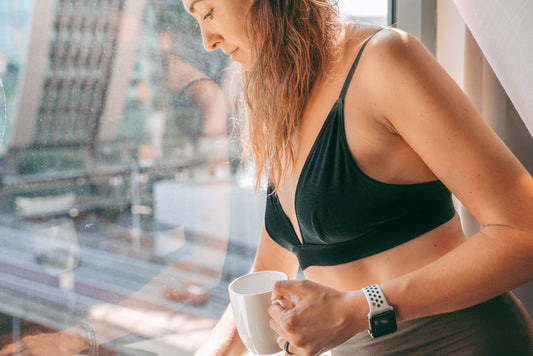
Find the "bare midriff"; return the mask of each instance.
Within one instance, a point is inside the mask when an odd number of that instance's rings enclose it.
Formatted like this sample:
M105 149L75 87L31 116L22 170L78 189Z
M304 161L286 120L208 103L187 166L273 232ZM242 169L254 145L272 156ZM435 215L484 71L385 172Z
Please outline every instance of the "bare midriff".
M461 227L460 220L457 213L450 221L406 243L375 255L344 264L332 266L311 266L305 269L304 274L307 279L314 281L339 290L347 291L360 289L371 284L379 284L417 270L431 263L463 243L466 239Z

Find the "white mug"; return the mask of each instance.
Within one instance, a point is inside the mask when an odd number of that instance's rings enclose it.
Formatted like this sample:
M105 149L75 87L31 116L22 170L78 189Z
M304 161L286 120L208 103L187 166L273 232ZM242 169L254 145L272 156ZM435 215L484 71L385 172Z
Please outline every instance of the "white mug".
M228 288L229 290L231 304L236 325L240 338L249 351L257 355L270 355L281 351L276 339L279 336L270 328L269 323L270 317L267 310L271 303L271 295L273 287L276 281L284 280L288 280L288 276L282 272L272 271L261 271L247 274L238 278L231 282Z

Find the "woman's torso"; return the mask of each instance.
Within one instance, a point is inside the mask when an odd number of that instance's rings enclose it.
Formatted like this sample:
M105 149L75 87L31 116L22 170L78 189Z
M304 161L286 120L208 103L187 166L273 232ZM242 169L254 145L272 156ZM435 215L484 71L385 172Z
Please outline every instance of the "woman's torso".
M420 158L380 115L373 99L364 88L372 84L372 66L365 65L364 53L348 88L344 102L344 114L346 139L352 155L357 165L365 174L378 181L393 184L409 184L433 181L437 178ZM379 283L420 268L443 255L463 242L465 238L461 228L459 219L456 215L451 220L419 237L386 251L351 262L332 266L310 266L304 270L305 278L342 290L354 290L373 283ZM295 212L295 196L300 174L315 140L340 92L352 63L364 40L380 28L372 26L349 25L341 58L334 62L335 74L327 77L328 79L317 82L312 91L297 133L292 139L296 154L296 161L294 170L284 178L283 183L277 186L277 195L280 203L296 234L301 242L301 234ZM363 53L373 51L371 41Z

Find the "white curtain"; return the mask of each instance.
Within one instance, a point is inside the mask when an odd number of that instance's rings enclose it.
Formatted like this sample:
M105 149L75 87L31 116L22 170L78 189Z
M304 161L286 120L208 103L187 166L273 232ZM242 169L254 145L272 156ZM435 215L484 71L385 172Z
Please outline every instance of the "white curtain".
M528 0L454 0L455 5L487 60L528 129L533 136L533 32L531 25L531 18L533 14L533 0Z

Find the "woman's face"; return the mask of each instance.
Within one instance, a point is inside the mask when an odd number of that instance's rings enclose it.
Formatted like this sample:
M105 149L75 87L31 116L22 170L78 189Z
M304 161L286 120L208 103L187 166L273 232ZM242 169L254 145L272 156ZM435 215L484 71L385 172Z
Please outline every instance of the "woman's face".
M252 65L251 47L245 32L245 21L246 15L251 6L253 0L182 0L185 8L198 22L201 29L204 46L209 51L221 48L226 55L231 55L232 60L239 62L246 69L250 69Z

